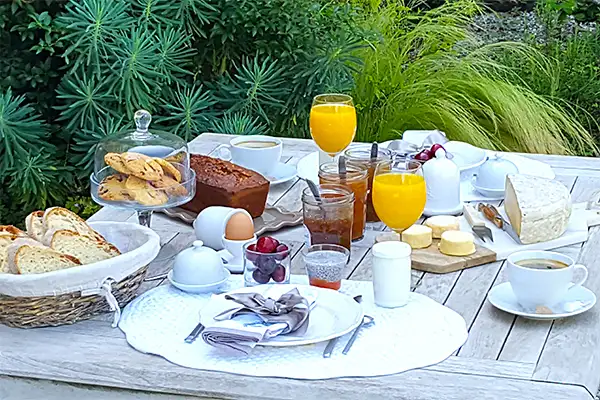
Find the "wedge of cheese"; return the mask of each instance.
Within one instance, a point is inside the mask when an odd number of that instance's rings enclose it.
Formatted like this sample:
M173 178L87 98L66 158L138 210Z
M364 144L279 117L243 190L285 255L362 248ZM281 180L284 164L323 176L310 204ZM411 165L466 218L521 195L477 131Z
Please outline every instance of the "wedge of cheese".
M566 231L572 208L571 197L567 188L560 182L539 177L519 174L507 175L504 207L510 222L523 244L529 244L543 242L558 238Z

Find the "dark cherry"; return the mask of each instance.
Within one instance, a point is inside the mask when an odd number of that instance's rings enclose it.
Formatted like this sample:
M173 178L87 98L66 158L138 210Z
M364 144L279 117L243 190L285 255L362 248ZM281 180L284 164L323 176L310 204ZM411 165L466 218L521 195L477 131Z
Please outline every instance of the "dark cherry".
M269 256L261 255L257 261L256 265L259 270L263 273L268 275L272 274L276 267L277 267L277 263L274 257L273 256Z
M289 254L289 249L287 245L283 244L279 244L276 249L276 253L279 253L275 256L278 260L282 260L286 258Z
M437 150L442 149L445 151L445 148L440 144L434 144L429 151L430 156L431 158L435 157L435 152L436 154Z
M252 275L253 279L258 283L263 284L268 283L270 279L270 275L269 274L265 274L258 269L254 271Z
M257 252L256 244L252 244L247 247L248 248L246 249L250 251L246 251L246 257L249 261L254 262L257 260L258 256L258 254L251 253L253 252Z
M275 239L271 237L265 236L267 237L262 237L258 239L256 246L258 252L265 253L271 253L275 252L276 249L279 244L279 242Z
M271 276L275 282L283 282L285 279L286 272L284 267L280 265L278 265L275 269L271 275Z
M414 158L419 161L427 161L431 159L431 158L427 150L424 150L416 154Z

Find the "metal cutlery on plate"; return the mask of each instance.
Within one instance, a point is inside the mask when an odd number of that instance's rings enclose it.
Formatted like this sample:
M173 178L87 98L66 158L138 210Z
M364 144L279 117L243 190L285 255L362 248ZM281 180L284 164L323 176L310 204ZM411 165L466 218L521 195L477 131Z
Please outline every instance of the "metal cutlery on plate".
M374 318L370 316L366 315L363 318L363 319L359 325L355 329L351 337L344 348L342 354L346 355L348 353L355 341L361 328L370 326L374 324ZM335 337L337 338L330 339L323 353L323 358L329 358L339 338L340 337ZM360 304L362 300L362 295L354 296L354 300Z

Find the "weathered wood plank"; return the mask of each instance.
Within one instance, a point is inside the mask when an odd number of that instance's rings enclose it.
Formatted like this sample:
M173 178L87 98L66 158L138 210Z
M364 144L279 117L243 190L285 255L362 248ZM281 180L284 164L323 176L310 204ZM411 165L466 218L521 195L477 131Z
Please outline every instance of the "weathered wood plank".
M444 372L451 372L463 374L472 374L488 376L526 379L530 379L535 369L535 363L527 363L503 361L478 359L452 356L441 363L423 368L426 370L430 370Z
M565 156L557 155L527 154L529 153L511 153L516 154L529 158L544 162L550 165L554 168L576 168L585 169L600 170L600 158L594 157Z
M3 342L8 350L2 350L0 361L0 370L14 376L53 380L157 392L237 399L298 399L315 398L360 399L367 393L373 398L382 398L416 400L456 400L470 398L520 400L555 400L592 399L581 387L534 382L518 379L489 377L475 374L451 373L422 369L396 375L373 378L361 378L308 381L273 378L261 378L195 370L179 367L158 357L139 353L126 346L123 339L108 338L100 341L93 337L82 335L70 335L68 339L72 347L86 350L66 352L59 339L62 335L35 330L30 330L9 336ZM105 357L104 353L111 354L110 358Z
M97 400L170 400L174 399L174 395L144 392L85 385L63 383L54 381L44 380L25 379L0 376L0 399L5 400L57 400L74 399ZM180 400L193 400L198 398L195 396L175 396Z

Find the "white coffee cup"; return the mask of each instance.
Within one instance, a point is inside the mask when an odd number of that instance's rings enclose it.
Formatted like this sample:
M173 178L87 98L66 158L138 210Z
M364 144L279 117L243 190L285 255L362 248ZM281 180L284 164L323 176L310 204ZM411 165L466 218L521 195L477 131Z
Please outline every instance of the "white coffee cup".
M251 136L240 136L235 138L230 141L229 145L221 145L216 152L218 157L225 159L243 167L253 170L264 175L268 175L277 165L281 157L283 145L280 139L274 137L257 135Z
M519 304L527 309L534 309L539 306L552 307L559 303L565 298L568 291L573 287L582 285L587 280L588 272L586 267L575 263L573 259L557 252L535 251L523 251L511 254L507 259L507 269L508 279ZM548 260L557 262L567 265L563 268L549 269L541 269L523 266L523 262L529 260ZM573 282L575 271L582 271L584 276Z

